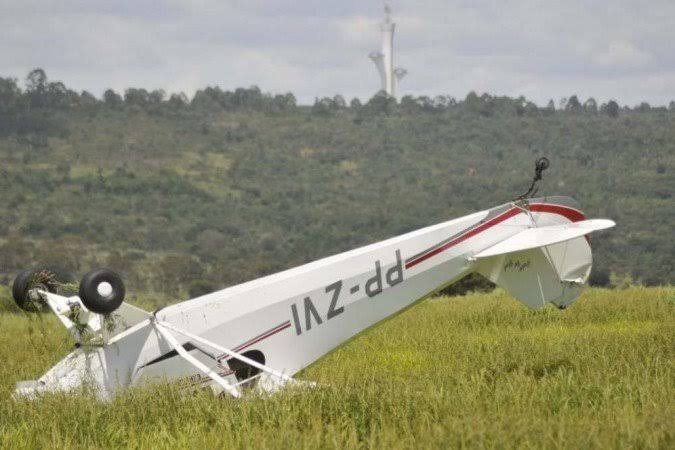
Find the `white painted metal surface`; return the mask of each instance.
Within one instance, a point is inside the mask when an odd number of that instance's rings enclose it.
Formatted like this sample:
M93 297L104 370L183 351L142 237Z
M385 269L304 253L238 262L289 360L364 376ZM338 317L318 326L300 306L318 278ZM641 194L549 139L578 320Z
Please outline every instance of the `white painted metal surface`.
M557 243L566 241L589 234L594 231L606 229L615 226L614 221L603 219L596 219L557 225L546 226L526 229L509 238L502 241L491 247L476 254L475 258L484 258L492 256L526 250L551 245Z

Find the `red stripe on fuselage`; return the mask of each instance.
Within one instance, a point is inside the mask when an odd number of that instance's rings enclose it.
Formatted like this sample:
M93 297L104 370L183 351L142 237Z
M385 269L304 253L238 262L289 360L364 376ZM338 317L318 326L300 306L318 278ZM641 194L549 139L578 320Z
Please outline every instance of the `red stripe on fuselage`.
M514 207L488 221L483 223L452 240L430 251L411 261L406 263L405 268L408 269L470 238L494 226L519 214L524 212L522 209ZM529 205L529 210L533 212L541 212L558 214L567 218L572 222L577 222L585 219L584 214L580 211L573 208L555 204L539 203L534 203Z
M254 344L259 342L290 327L291 325L290 321L287 321L271 329L234 348L233 351L236 352L240 352ZM222 354L215 358L219 361L223 360L227 360L231 358L228 354Z
M244 349L273 335L281 331L290 327L291 324L289 320L278 327L245 343L235 348L234 352L239 352Z
M515 216L521 212L518 208L512 208L484 223L472 229L452 240L442 245L412 261L406 263L406 270L464 241L490 228L495 225Z

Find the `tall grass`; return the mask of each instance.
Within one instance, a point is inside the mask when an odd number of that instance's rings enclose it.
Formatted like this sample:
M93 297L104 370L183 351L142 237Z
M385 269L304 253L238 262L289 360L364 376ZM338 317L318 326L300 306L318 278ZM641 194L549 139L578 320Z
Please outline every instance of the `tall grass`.
M433 298L363 335L301 373L298 378L317 381L320 388L287 390L269 397L251 397L241 400L214 397L207 393L183 394L173 385L161 385L128 391L108 404L95 402L84 396L48 396L38 401L13 401L8 398L17 380L35 378L66 353L72 343L50 316L28 316L8 311L0 312L0 448L32 447L353 448L531 447L536 448L673 448L675 424L675 380L673 366L675 351L675 288L632 288L624 291L588 290L573 307L563 312L553 308L533 313L502 292L458 298Z

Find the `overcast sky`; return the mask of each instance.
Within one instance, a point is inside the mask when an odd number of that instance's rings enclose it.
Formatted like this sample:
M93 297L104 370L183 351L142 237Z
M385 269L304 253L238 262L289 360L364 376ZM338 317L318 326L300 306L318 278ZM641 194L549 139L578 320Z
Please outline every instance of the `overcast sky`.
M38 1L34 0L0 0L0 76L22 78L34 67L44 67L50 79L62 81L75 90L87 89L99 97L108 86L120 91L130 86L191 93L209 84L227 89L256 84L266 92L293 92L303 104L319 96L369 97L379 89L379 77L367 54L382 47L378 24L382 16L381 0L177 0L161 1L139 0L109 1L83 0ZM675 98L675 0L496 0L391 0L396 25L396 64L409 70L399 89L399 94L430 95L448 94L462 99L470 90L514 96L523 95L541 104L576 94L583 100L591 95L601 102L613 98L629 106L643 101L664 105Z

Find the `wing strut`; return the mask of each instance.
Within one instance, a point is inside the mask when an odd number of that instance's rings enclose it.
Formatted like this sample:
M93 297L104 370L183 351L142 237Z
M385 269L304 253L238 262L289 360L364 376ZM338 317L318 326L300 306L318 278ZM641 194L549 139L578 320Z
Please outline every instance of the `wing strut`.
M226 354L233 358L260 370L268 374L278 381L281 380L291 383L297 382L293 378L245 356L230 349L224 347L206 339L178 328L166 322L158 322L157 325L180 334L188 338Z
M236 398L242 397L241 396L240 392L234 387L230 385L227 381L214 371L204 364L192 356L179 344L174 336L170 333L168 324L158 322L154 322L154 326L161 335L180 356L210 378L219 385L227 392Z

